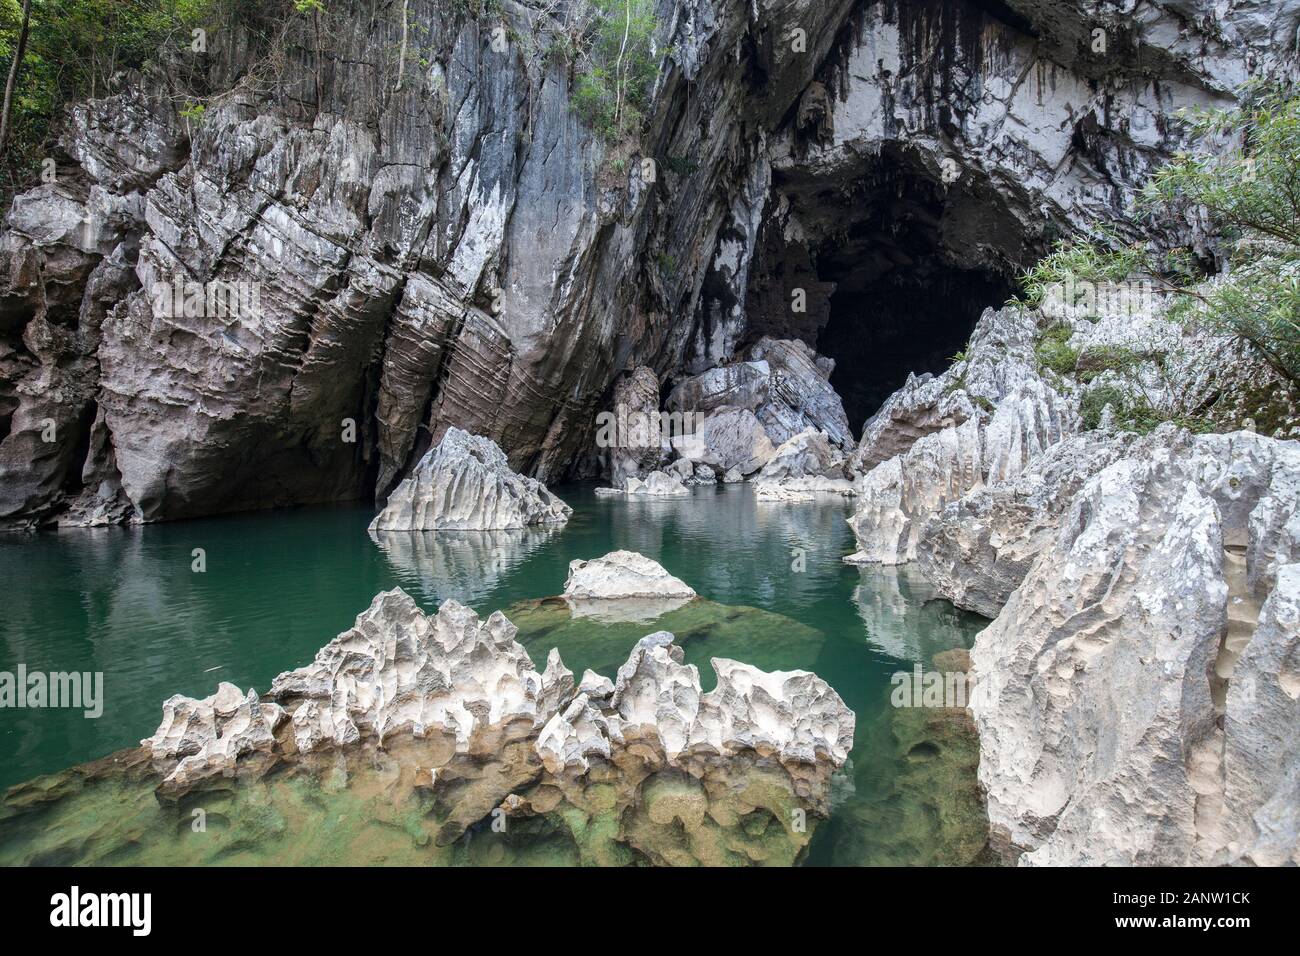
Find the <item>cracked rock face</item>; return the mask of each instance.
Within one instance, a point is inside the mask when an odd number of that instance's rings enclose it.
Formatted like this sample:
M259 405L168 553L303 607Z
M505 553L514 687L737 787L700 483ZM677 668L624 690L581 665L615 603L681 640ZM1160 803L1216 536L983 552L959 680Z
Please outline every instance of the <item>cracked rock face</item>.
M371 532L410 531L479 531L566 523L573 510L546 489L541 482L511 472L505 454L490 440L452 427L390 495L387 504L370 525Z
M218 95L197 128L175 115L175 92L161 74L128 77L121 91L75 107L66 123L60 179L14 198L0 243L0 517L13 521L157 521L240 509L387 496L452 426L496 441L515 470L548 480L585 468L597 417L621 377L714 375L727 406L753 414L774 447L811 425L847 451L852 439L824 359L811 352L836 283L807 276L808 309L792 312L788 276L759 268L764 235L809 261L851 227L883 156L943 190L935 241L946 266L1001 270L1025 265L1041 248L1045 229L1115 219L1149 172L1183 144L1172 116L1179 107L1226 105L1249 74L1291 77L1296 5L1286 0L1221 6L1158 3L1098 13L1071 3L852 3L848 0L673 0L659 4L661 64L633 156L618 156L573 110L571 67L545 55L547 35L552 7L509 2L490 15L511 37L505 53L491 47L488 17L425 0L400 5L422 36L418 66L393 62L405 29L398 9L346 0L325 10L321 37L303 17L287 26L291 50L275 83L249 82L267 56L265 14L248 8L230 22L226 56L209 58L202 81ZM256 305L233 312L165 308L158 293L180 277L198 284L249 283ZM958 425L972 410L934 408L895 433ZM1106 57L1090 56L1083 27L1096 20L1115 33ZM718 469L752 473L764 462L738 448ZM868 465L906 451L907 438L891 446L868 440ZM57 423L57 448L36 438L46 418ZM806 50L771 41L804 30ZM638 174L646 158L658 164L654 183Z
M972 705L981 737L980 779L986 789L994 842L1025 864L1180 864L1254 858L1277 860L1294 854L1299 836L1294 813L1284 808L1293 790L1296 752L1282 726L1295 726L1295 688L1288 688L1294 630L1288 623L1295 601L1293 563L1277 567L1258 535L1271 524L1258 517L1300 473L1300 445L1247 434L1191 436L1166 425L1089 478L1060 515L1054 540L1040 552L994 622L977 637L972 656L980 691ZM1251 580L1263 566L1276 569L1262 608ZM1031 529L1024 540L1044 540Z

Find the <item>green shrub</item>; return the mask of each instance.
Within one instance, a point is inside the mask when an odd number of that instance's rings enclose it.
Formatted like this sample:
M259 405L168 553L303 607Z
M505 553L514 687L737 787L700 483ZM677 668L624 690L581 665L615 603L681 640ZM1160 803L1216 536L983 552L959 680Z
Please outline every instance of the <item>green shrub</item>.
M1079 356L1079 349L1069 346L1069 340L1073 333L1068 325L1058 324L1046 330L1036 347L1036 354L1040 367L1062 375L1073 374L1076 368Z
M1022 275L1023 300L1034 307L1043 304L1055 286L1068 280L1097 283L1121 281L1136 276L1151 280L1156 288L1177 298L1170 315L1242 338L1283 377L1300 385L1300 190L1295 177L1300 164L1300 93L1293 87L1252 85L1243 90L1240 108L1182 113L1193 135L1243 143L1242 149L1225 153L1180 154L1151 178L1133 211L1134 216L1178 221L1197 211L1204 212L1229 251L1229 270L1215 281L1205 284L1189 249L1178 249L1160 254L1141 244L1125 244L1114 234L1101 229L1093 241L1058 242L1050 255Z

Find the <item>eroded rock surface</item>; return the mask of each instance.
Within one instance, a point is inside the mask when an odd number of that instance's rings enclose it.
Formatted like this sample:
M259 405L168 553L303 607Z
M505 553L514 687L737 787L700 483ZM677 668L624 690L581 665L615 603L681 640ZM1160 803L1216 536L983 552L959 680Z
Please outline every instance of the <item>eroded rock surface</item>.
M536 525L550 525L566 522L573 509L549 492L541 482L511 472L505 454L491 440L451 427L438 444L429 450L408 478L404 479L389 497L387 504L370 525L371 532L518 529Z
M381 769L392 800L422 795L438 847L456 844L471 825L493 812L524 820L543 815L574 834L588 863L628 863L640 852L661 863L792 863L809 840L803 814L828 814L831 776L847 759L853 740L855 717L830 687L808 671L764 672L732 660L713 659L717 688L703 694L697 668L685 664L670 632L656 632L639 641L613 681L589 671L578 685L553 648L539 673L516 638L516 628L498 611L485 620L454 601L445 601L436 615L425 615L404 591L381 593L354 626L323 647L311 664L275 678L266 704L226 683L204 702L176 696L165 704L163 724L141 747L167 797L178 797L217 778L258 776L283 763L284 774L336 775L358 765ZM666 829L683 814L693 840L684 847Z
M562 596L574 600L615 600L645 598L693 598L697 594L689 585L668 573L663 567L653 560L635 552L615 551L596 559L571 561Z
M1258 536L1267 523L1257 513L1275 507L1277 488L1289 488L1300 470L1300 445L1245 433L1193 436L1166 425L1089 478L1061 514L1051 542L1031 528L1022 531L1022 541L1046 543L994 622L978 636L972 654L980 692L972 706L981 736L980 779L986 789L995 844L1025 864L1185 864L1252 855L1276 860L1295 850L1295 816L1281 811L1295 766L1295 749L1276 728L1294 723L1295 696L1281 690L1288 678L1286 625L1296 580L1289 563L1280 568L1256 625L1257 596L1250 584L1249 567L1275 566Z

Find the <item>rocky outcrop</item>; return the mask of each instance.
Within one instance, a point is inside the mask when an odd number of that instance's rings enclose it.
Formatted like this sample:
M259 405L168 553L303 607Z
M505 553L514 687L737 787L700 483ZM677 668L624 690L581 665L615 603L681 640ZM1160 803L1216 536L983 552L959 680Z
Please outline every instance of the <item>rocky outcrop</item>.
M707 413L726 408L744 409L754 413L774 445L780 445L805 430L821 431L838 447L846 449L853 447L853 437L841 400L828 382L834 364L818 355L806 344L797 340L778 340L764 336L745 351L743 360L711 369L680 381L667 396L666 405L669 411Z
M613 494L622 494L632 497L675 497L688 496L690 492L676 471L669 473L655 470L646 475L644 479L633 477L626 477L622 488L597 489L598 493L606 495Z
M659 382L652 369L642 366L621 378L615 383L613 401L615 421L626 424L623 435L616 433L608 451L610 480L614 487L621 488L631 479L642 479L657 471L664 455L667 436L661 433Z
M894 3L674 0L656 5L657 73L647 89L640 135L607 143L573 109L574 65L561 55L571 23L556 8L509 2L488 12L418 0L390 9L366 0L345 0L309 17L244 7L222 25L224 55L127 78L119 91L76 107L65 125L59 180L14 197L0 244L0 514L17 521L163 520L231 510L387 495L450 426L497 441L516 470L547 480L579 467L621 375L648 368L660 381L725 367L727 405L754 413L775 444L812 425L846 449L851 440L825 361L809 351L845 278L880 274L904 261L926 282L925 263L1002 273L1033 260L1051 228L1115 219L1148 173L1182 144L1177 108L1226 104L1250 73L1291 77L1294 10L1284 1L1203 11L1154 2L1133 22L1071 4ZM898 220L920 224L915 235L879 239L880 203L899 199L900 169L925 195ZM208 292L243 282L254 307L219 310ZM1114 30L1106 57L1090 56L1084 26ZM417 61L394 56L413 24L422 35ZM905 424L920 433L952 417L941 408ZM765 236L780 263L804 261L808 275L770 269ZM165 289L176 282L199 290L179 311ZM202 123L179 117L176 106L206 100ZM880 462L904 451L905 441L869 453ZM39 441L51 419L58 439ZM799 31L799 45L772 41Z
M254 755L269 755L276 747L275 732L287 717L285 710L273 703L263 703L251 689L246 696L234 685L223 682L212 696L199 701L179 695L168 699L163 706L163 719L153 736L141 742L155 761L168 767L162 784L182 789L213 774L232 774L239 760Z
M562 596L572 600L617 600L643 598L694 598L697 594L689 585L671 575L658 563L637 553L628 551L615 551L596 559L571 561Z
M489 814L520 820L549 814L551 827L602 819L581 841L594 862L628 862L628 846L660 862L791 862L807 840L806 814L828 814L832 773L847 761L856 718L830 686L806 671L765 673L731 660L713 659L718 686L707 694L670 633L656 632L639 641L613 681L588 671L578 687L553 648L540 674L516 639L517 629L498 611L485 621L455 601L444 602L436 615L426 615L399 589L378 595L356 624L320 650L311 664L275 678L266 704L225 684L205 702L179 697L168 700L158 733L142 742L142 753L162 781L158 792L170 800L221 778L259 776L284 763L291 774L337 774L347 767L383 766L394 798L423 797L440 847L456 843L470 826ZM670 852L671 836L657 831L690 809L691 850Z
M511 472L505 455L491 440L450 427L436 447L431 448L409 476L391 494L386 505L369 526L372 532L519 529L531 526L564 523L573 510L548 491L541 482Z
M1128 432L1113 436L1074 435L1050 447L1016 477L971 492L949 504L926 521L916 545L916 567L944 597L961 607L992 618L998 614L1040 553L1054 544L1064 512L1087 480L1125 455L1136 436Z
M694 433L674 438L672 442L673 450L683 459L708 466L724 474L732 472L744 477L759 471L775 453L775 447L758 418L748 409L722 408L709 415Z
M827 434L813 429L805 429L779 445L755 478L757 482L777 481L793 478L817 477L829 479L843 479L848 478L847 459L831 442Z
M852 745L854 717L831 688L814 675L803 671L765 673L738 662L716 658L711 661L719 682L713 691L702 694L697 667L683 664L681 650L666 631L643 637L619 671L606 713L594 709L584 694L546 726L538 745L548 770L589 769L588 757L598 754L608 757L613 748L638 743L652 746L668 766L687 767L693 759L731 756L747 751L768 755L793 768L828 763L836 768L845 762Z
M859 479L857 509L850 521L861 550L844 560L853 563L901 563L914 560L925 522L949 503L978 488L1014 477L1038 455L1072 431L1078 418L1071 402L1042 381L1033 381L1004 398L993 413L921 438L904 454L884 462Z
M1285 805L1296 754L1278 728L1294 721L1295 696L1285 690L1290 637L1282 638L1294 599L1292 565L1281 565L1256 625L1257 596L1249 576L1274 560L1260 544L1260 530L1274 524L1259 517L1300 474L1300 445L1246 434L1192 436L1168 426L1139 441L1087 480L1060 515L1058 532L1038 554L994 622L977 637L972 656L980 690L972 706L981 737L980 779L986 789L995 844L1024 863L1185 864L1251 856L1276 859L1300 839ZM1046 536L1029 527L1021 540L1044 542Z

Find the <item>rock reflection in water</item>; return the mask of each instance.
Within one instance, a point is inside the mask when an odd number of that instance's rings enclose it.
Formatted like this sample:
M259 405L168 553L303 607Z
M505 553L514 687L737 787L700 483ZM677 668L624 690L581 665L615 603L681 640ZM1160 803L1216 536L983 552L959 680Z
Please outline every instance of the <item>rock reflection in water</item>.
M510 574L522 565L529 555L555 535L559 528L540 526L535 528L480 531L368 531L369 535L399 576L406 580L418 582L423 595L453 598L467 604L479 602L492 592Z
M936 653L955 648L969 648L983 618L955 607L941 597L919 572L907 566L868 565L860 568L860 582L853 592L859 615L866 626L866 641L877 651L901 661L926 663Z

